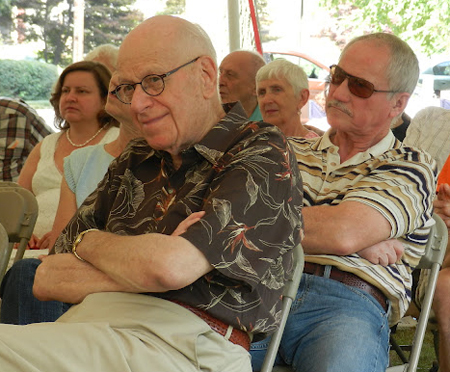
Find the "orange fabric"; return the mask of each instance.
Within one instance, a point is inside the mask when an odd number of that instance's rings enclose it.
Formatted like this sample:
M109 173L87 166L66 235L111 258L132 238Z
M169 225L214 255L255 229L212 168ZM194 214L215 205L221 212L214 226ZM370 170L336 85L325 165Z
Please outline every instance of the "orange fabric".
M442 169L439 174L438 179L437 186L437 190L439 190L440 185L445 183L450 184L450 156L449 156L446 161Z

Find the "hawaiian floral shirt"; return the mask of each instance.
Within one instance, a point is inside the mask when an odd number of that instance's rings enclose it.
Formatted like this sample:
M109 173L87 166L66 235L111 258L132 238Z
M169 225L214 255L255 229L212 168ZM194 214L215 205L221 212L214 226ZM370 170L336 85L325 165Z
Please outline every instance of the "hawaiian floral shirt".
M280 298L285 281L292 271L292 249L299 244L303 233L301 212L302 204L302 185L295 157L284 135L274 126L261 122L247 121L241 104L225 105L228 113L200 142L182 153L182 166L175 170L169 153L152 150L144 139L134 140L117 160L113 162L97 190L87 198L56 243L56 252L68 252L78 234L87 228L95 228L123 235L154 233L171 234L182 220L195 211L205 210L205 216L181 235L202 251L215 269L181 290L150 294L166 299L180 301L207 311L213 316L235 327L253 333L256 340L275 330L278 324L281 306Z

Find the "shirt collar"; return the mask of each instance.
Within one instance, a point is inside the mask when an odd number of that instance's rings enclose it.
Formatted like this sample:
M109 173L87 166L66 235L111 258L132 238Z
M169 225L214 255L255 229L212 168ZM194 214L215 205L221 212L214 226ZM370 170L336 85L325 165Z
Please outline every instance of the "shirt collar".
M367 158L380 156L388 150L394 148L398 147L396 144L397 140L393 134L392 131L388 131L387 135L380 141L376 144L365 151L354 156L353 158ZM338 149L338 147L331 142L330 137L334 132L334 128L330 128L327 132L314 143L312 145L312 149L317 150L327 150L332 147Z
M239 102L227 104L222 105L227 115L222 119L206 134L201 141L193 146L196 151L208 161L215 166L218 161L236 140L236 133L248 123L245 110Z

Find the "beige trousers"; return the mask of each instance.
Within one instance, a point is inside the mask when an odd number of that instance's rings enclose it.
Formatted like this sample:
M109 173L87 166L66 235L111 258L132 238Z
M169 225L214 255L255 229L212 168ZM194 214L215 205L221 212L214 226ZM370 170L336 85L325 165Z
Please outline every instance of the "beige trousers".
M233 344L214 331L204 322L188 310L172 302L145 295L122 293L99 293L88 296L81 304L74 306L54 323L41 323L24 326L0 325L0 371L5 372L128 372L154 372L176 371L185 372L196 371L251 372L250 354L240 346Z

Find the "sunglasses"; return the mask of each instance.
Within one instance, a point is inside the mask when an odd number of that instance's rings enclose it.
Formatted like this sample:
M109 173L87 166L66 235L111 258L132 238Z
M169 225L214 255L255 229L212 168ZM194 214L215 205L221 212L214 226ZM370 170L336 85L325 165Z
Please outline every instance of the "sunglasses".
M396 93L399 91L376 90L371 82L366 80L349 74L337 65L331 65L330 68L330 82L333 84L338 86L343 83L345 79L348 79L348 87L350 92L354 95L361 98L368 98L372 96L374 92L389 93Z

